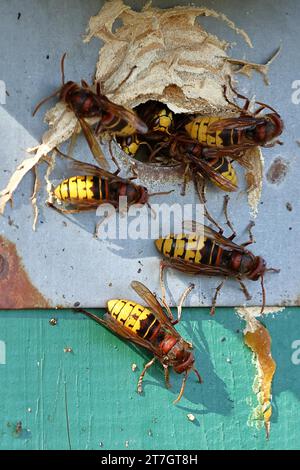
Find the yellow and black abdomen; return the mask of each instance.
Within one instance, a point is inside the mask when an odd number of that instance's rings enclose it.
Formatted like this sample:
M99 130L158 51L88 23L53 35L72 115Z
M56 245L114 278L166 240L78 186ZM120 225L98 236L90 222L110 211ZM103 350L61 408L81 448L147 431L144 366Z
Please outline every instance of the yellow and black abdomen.
M154 114L149 125L150 129L155 132L160 132L168 134L170 134L171 131L174 125L174 117L172 111L171 111L166 107L164 107Z
M130 330L134 334L144 339L150 340L153 335L160 329L160 323L152 311L145 307L132 301L120 299L113 300L110 300L107 305L109 314L126 329Z
M106 179L96 176L88 175L83 176L74 176L66 179L55 188L54 193L57 199L64 202L73 201L77 200L98 201L105 200L109 198L109 187L108 182Z
M222 119L221 117L200 117L195 118L189 123L185 126L186 130L191 137L196 140L204 146L209 147L223 148L224 147L230 147L238 145L241 143L241 131L237 128L231 127L226 129L226 119ZM217 131L216 129L212 130L210 126L217 123L219 124L219 128ZM222 120L224 124L222 127Z
M171 234L167 237L158 239L155 242L158 251L167 258L174 259L174 260L179 259L187 262L196 264L217 265L222 254L222 249L213 240L194 234L181 234L175 235Z
M118 141L122 149L126 154L130 156L134 156L136 155L141 143L137 135L135 134L125 137L119 138Z
M103 125L103 129L116 136L123 137L129 136L135 134L138 130L132 125L125 120L117 116L112 115L111 118L112 119L108 122L103 122L102 127Z
M213 160L207 160L207 163L217 172L224 178L232 184L237 187L238 185L238 181L237 174L232 164L229 160L224 157L220 157ZM214 180L213 182L216 186L225 191L228 191L228 187L219 183Z
M186 130L191 137L196 140L204 146L223 147L223 142L221 136L220 138L221 131L218 131L211 133L208 130L209 125L216 122L221 119L217 117L202 117L200 116L195 118L189 123L185 127Z

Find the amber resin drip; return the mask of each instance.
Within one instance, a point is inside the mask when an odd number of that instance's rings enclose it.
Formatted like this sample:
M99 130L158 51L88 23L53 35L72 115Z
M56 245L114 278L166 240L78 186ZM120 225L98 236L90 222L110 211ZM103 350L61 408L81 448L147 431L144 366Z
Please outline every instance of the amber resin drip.
M276 364L271 355L271 338L269 332L261 323L256 320L255 323L255 329L247 330L244 337L246 345L251 348L251 349L256 356L259 375L259 381L258 398L259 402L258 413L258 418L264 421L267 435L269 439L270 431L270 422L272 414L272 396L271 392L273 379L276 369Z

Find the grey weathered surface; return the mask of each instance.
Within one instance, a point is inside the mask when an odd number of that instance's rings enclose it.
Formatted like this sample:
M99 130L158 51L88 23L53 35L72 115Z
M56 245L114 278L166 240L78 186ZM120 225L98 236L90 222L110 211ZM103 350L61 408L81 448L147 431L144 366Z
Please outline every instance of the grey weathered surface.
M232 50L232 56L258 62L265 62L278 46L282 44L282 52L270 69L270 86L266 88L261 77L255 74L253 80L240 79L240 90L276 107L285 120L284 146L265 150L266 172L276 158L280 157L289 162L287 174L279 185L265 182L261 204L255 230L256 244L252 250L265 256L270 265L282 268L279 275L267 275L266 282L268 305L298 304L300 296L299 287L300 267L298 249L299 208L298 185L300 170L298 160L300 131L298 131L299 107L291 102L292 81L299 79L299 9L296 0L261 2L255 0L247 2L247 6L238 1L197 1L193 3L204 5L225 13L240 27L244 28L253 40L254 50L250 49L221 22L211 19L200 19L208 30L238 44ZM12 171L26 155L24 149L37 143L46 127L42 122L43 111L34 120L30 115L36 102L53 91L59 84L59 61L63 52L67 51L66 74L72 80L91 79L98 54L99 42L95 41L88 45L83 44L82 39L89 17L97 13L103 2L98 0L78 1L43 1L31 0L26 2L2 0L0 7L0 29L1 45L0 79L5 82L9 96L5 105L0 107L0 130L1 152L0 189L5 186ZM32 209L29 201L33 179L28 175L15 195L14 209L8 208L0 222L2 235L16 243L29 275L35 285L52 305L71 306L78 301L85 306L104 306L107 298L132 296L128 284L135 277L158 291L158 256L151 240L108 242L94 240L91 235L95 218L90 214L65 219L59 215L42 206L37 232L32 233ZM245 195L242 191L231 198L230 213L242 241L247 237L244 231L250 217ZM213 290L218 281L200 278L197 282L198 288L190 298L191 305L209 305ZM229 282L219 298L219 305L241 305L245 300L237 285ZM168 275L168 285L176 301L189 279L174 272ZM221 213L223 194L213 188L208 192L209 206L218 218ZM192 186L184 200L179 196L179 181L175 184L176 192L168 197L168 201L192 202L196 200ZM249 286L253 295L252 306L260 302L260 285ZM171 6L187 2L153 1L154 5ZM169 189L174 183L170 180L161 185L161 190ZM13 219L14 225L8 225L8 215ZM286 203L291 205L292 211L287 210ZM135 6L141 2L130 2Z

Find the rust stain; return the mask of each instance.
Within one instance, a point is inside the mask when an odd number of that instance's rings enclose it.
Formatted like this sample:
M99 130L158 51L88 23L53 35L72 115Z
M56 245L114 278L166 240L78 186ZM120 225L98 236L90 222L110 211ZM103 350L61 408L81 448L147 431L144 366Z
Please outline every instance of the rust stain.
M12 309L35 308L49 308L50 306L48 302L36 288L32 283L23 265L22 261L17 252L15 244L0 236L0 309Z
M282 183L286 176L288 171L289 163L280 157L279 157L274 160L269 169L266 175L266 177L269 183L273 184L277 184L277 185Z

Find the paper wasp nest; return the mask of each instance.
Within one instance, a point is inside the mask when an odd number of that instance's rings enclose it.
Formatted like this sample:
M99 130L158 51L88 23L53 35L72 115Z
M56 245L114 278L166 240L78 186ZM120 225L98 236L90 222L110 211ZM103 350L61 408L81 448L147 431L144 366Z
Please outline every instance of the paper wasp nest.
M232 74L231 65L225 60L227 43L207 33L197 22L197 16L212 16L224 20L251 45L250 40L246 34L238 29L226 17L206 8L184 7L162 10L148 6L141 12L135 12L121 0L107 2L97 16L91 18L86 42L95 36L104 41L96 71L96 80L103 82L103 93L117 103L133 107L150 99L166 103L174 112L199 113L206 114L227 111L231 108L225 100L223 86L227 81L226 77ZM114 22L121 19L122 25L113 33Z
M203 7L177 7L165 10L154 8L149 4L140 12L134 11L121 0L114 0L105 4L98 14L90 19L86 42L97 36L105 43L100 51L95 78L103 84L103 92L113 101L126 106L134 107L151 99L165 103L175 113L223 114L234 114L237 110L226 101L224 93L224 85L227 85L227 94L233 99L228 83L228 76L233 77L233 69L226 53L228 43L206 32L197 21L198 16L210 16L222 20L238 34L242 36L248 45L252 47L251 40L245 32L237 28L233 22L224 15ZM261 194L263 173L263 157L260 149L257 148L247 152L244 159L247 163L246 178L248 189L248 199L252 216L256 215ZM122 25L113 32L113 28L116 20L121 20ZM260 65L252 64L255 68Z
M101 82L103 93L118 104L134 107L151 99L165 103L173 112L232 115L237 113L237 109L226 101L224 93L224 85L228 84L228 76L233 76L233 68L226 53L227 43L208 33L197 23L197 16L210 16L222 20L251 46L251 41L245 32L239 29L225 15L203 7L178 7L167 9L152 8L149 3L141 12L134 11L121 0L107 1L96 17L90 19L86 42L97 36L104 44L100 51L96 72L96 80ZM48 112L45 119L50 129L43 137L42 144L33 150L35 155L21 164L14 173L6 189L0 193L0 213L4 211L5 206L25 174L39 162L41 158L71 137L78 129L76 116L63 103L59 103ZM246 177L249 191L249 202L253 214L255 214L261 191L263 166L260 150L255 149L248 152ZM227 94L230 100L234 99L233 93L227 88Z

